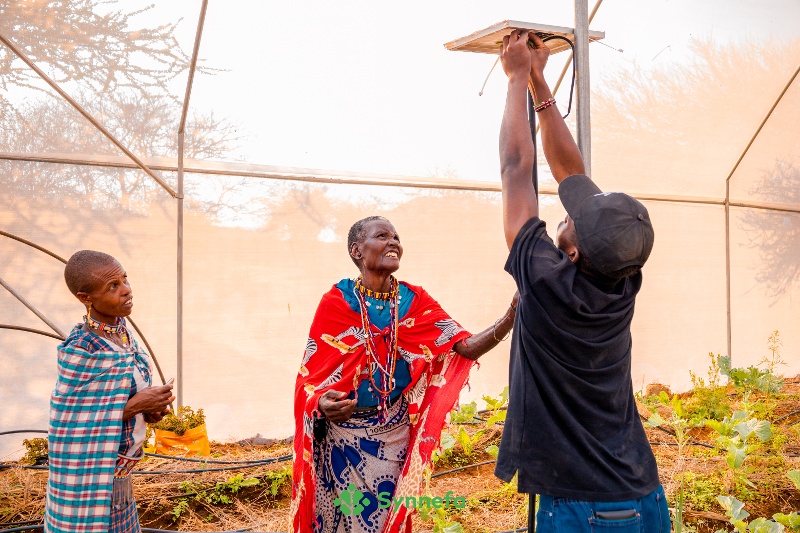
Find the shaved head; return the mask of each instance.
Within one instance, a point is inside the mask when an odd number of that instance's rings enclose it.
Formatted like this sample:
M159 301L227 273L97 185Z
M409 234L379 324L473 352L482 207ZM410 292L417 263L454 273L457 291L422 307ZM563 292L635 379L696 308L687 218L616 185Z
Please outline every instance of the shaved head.
M66 265L64 273L66 283L68 288L73 295L77 295L80 292L88 293L92 291L99 280L96 273L99 268L104 267L112 263L117 263L116 259L108 254L101 252L90 250L81 250L72 255Z

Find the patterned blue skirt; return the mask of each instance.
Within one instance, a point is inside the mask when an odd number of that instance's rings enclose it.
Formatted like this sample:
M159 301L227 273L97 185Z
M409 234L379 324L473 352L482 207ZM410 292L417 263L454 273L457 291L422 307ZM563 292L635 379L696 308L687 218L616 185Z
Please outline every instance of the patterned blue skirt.
M390 501L406 457L410 432L407 402L402 398L388 409L385 424L379 422L377 409L361 413L356 412L347 422L337 424L327 421L327 436L321 444L315 445L316 491L316 514L315 533L378 533L382 528L388 514Z

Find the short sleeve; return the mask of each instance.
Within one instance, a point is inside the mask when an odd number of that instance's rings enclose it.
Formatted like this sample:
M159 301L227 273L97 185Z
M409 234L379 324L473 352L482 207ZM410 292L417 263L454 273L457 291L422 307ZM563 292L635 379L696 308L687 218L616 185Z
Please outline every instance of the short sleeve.
M564 266L565 261L570 261L566 254L558 249L547 233L545 222L537 217L533 217L523 225L517 235L504 268L513 277L521 295L526 294L527 288L532 286L543 276L549 272Z

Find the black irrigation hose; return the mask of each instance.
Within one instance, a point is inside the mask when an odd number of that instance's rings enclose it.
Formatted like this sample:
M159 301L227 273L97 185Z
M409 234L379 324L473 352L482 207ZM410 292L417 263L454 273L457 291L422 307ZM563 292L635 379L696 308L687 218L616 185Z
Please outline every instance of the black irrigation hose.
M207 469L196 469L167 471L157 471L135 470L131 474L146 475L164 475L175 474L198 473L220 471L243 469L277 463L287 461L292 459L292 454L286 455L266 460L256 463L251 463L244 465L240 465Z
M430 479L448 474L459 471L464 470L468 468L476 467L484 465L496 463L496 459L491 460L478 463L472 464L457 468L437 473L432 475Z
M138 475L161 475L178 474L199 473L243 469L267 465L287 461L292 459L292 454L269 459L258 462L232 466L215 468L163 471L134 470L131 474ZM48 470L48 466L39 466L12 464L0 464L0 470L4 469L17 467L26 469L39 470Z
M777 423L783 420L792 416L800 414L800 410L798 410L789 413L778 418L773 421L773 423ZM798 422L793 422L795 423L789 424L790 426L795 424Z
M43 524L38 524L36 525L19 527L8 529L4 529L0 530L0 533L14 533L24 531L43 530ZM173 530L167 530L148 528L141 528L142 533L186 533L184 532L180 532ZM250 527L251 528L246 528L223 532L214 532L217 533L241 533L250 531L254 528ZM203 532L195 532L199 533Z
M27 531L42 530L43 528L43 524L39 524L37 525L25 526L6 529L0 530L0 533L14 533L23 531Z
M207 460L187 457L166 455L147 452L144 454L148 456L167 459L172 459L182 461L205 463L212 464L245 464L260 463L266 460L265 459L255 460L228 461L222 460Z
M34 525L41 524L40 518L35 520L22 521L10 523L4 523L0 524L1 525L7 528L12 527L14 527L26 525Z
M4 435L22 433L42 433L46 434L49 432L46 430L20 429L22 430L14 430L4 431L0 432L0 436Z

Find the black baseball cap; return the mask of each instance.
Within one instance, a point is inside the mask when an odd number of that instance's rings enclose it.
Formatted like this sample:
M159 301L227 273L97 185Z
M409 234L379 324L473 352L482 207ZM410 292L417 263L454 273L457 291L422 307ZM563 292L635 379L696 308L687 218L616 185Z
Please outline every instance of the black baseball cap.
M612 278L619 278L618 271L633 266L642 267L650 255L654 240L654 233L647 209L641 202L626 194L619 192L602 192L591 179L584 175L573 175L560 182L558 191L561 201L567 212L574 222L580 250L599 273Z

